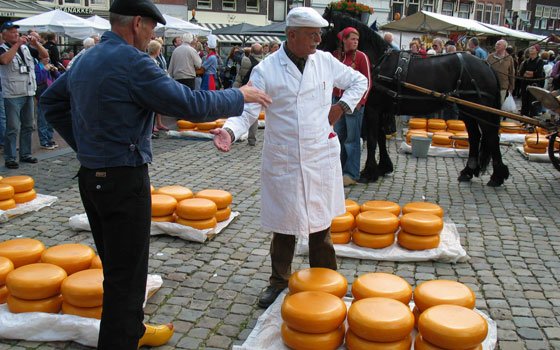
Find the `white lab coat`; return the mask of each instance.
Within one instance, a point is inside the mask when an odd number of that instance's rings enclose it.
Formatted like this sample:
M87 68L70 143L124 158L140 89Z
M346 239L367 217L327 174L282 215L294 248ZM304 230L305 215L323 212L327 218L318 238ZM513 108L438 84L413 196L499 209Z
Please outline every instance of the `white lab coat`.
M333 218L345 212L344 193L340 156L340 146L338 137L328 137L332 130L327 119L331 107L333 86L346 90L341 99L354 109L367 89L367 79L359 72L341 63L329 53L321 51L309 56L302 74L286 54L283 47L269 56L253 69L250 79L255 87L263 90L272 97L272 103L266 110L266 124L262 157L261 180L261 222L264 230L290 235L305 235L327 229ZM242 116L228 119L224 126L230 128L237 137L245 133L258 117L261 108L260 104L246 104Z

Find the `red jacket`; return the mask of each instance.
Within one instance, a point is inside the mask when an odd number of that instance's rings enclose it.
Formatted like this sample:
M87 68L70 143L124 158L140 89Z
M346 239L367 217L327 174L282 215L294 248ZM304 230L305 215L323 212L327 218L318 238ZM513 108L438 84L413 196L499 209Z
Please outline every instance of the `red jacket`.
M354 69L360 72L367 78L368 82L368 87L361 100L360 100L359 104L363 106L366 102L371 86L371 68L369 59L365 53L359 50L356 50L355 60L354 65ZM344 59L343 63L348 66L352 65L353 58L354 55L347 53ZM344 91L334 87L333 94L336 97L341 97ZM340 59L340 55L338 50L332 53L336 58Z

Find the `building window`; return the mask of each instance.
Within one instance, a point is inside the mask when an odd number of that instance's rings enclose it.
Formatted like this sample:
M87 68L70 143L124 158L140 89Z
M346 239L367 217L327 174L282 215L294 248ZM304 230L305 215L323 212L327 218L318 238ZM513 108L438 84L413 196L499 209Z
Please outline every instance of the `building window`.
M493 15L492 16L492 20L491 24L498 25L500 25L501 13L501 5L496 4L494 7Z
M477 3L476 6L475 16L475 20L482 22L483 18L484 8L484 4L482 3Z
M103 6L107 5L107 0L89 0L91 6Z
M543 8L543 13L542 17L545 18L550 18L551 16L551 7L547 6Z
M420 0L408 0L408 4L406 14L408 16L418 12L420 3Z
M286 16L286 1L280 0L274 0L274 11L273 20L276 21L284 21Z
M259 1L257 0L247 0L246 7L247 11L250 12L259 12Z
M546 30L547 28L547 24L548 20L546 18L542 18L541 20L540 27L541 29Z
M442 14L449 16L453 16L453 11L454 3L449 1L444 1L442 5Z
M458 17L467 19L469 18L470 8L469 4L467 3L461 3L459 6Z
M211 9L212 7L212 1L210 0L197 0L197 9Z
M225 11L235 11L236 9L236 1L234 0L222 0L222 9Z
M424 0L423 3L422 10L431 12L435 12L436 2L436 0Z
M560 8L556 7L552 7L551 10L551 16L550 18L554 19L558 19L558 15L559 11Z
M397 12L401 18L404 12L404 0L393 0L392 3L392 18L389 20L396 20L396 16Z
M66 4L81 5L81 0L64 0L65 5Z
M490 24L491 23L492 11L492 4L486 4L485 7L484 18L483 22L486 23Z
M535 11L535 18L539 18L543 16L543 9L544 9L543 5L537 5Z

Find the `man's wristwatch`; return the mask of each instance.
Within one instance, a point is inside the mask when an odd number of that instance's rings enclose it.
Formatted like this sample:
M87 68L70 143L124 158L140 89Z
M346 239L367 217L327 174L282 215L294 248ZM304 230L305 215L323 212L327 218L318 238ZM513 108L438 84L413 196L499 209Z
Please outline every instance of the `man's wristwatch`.
M235 136L233 132L230 128L224 127L226 128L222 128L230 135L231 139L232 144L235 140Z
M350 107L343 101L339 100L336 104L339 105L343 110L345 115L346 114L352 114L352 111Z

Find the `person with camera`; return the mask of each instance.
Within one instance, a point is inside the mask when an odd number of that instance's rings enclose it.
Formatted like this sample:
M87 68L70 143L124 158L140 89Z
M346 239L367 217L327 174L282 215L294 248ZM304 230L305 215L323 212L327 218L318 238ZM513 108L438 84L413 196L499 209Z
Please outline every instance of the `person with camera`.
M4 42L0 47L0 75L2 87L2 96L4 100L6 119L6 127L4 145L5 166L10 169L16 169L20 167L16 159L16 152L18 133L20 138L19 147L19 161L26 163L37 163L38 159L32 156L31 151L34 111L34 103L33 98L36 92L35 59L49 58L49 53L40 43L38 34L34 32L26 36L20 36L18 30L19 26L10 21L3 23L0 29Z

